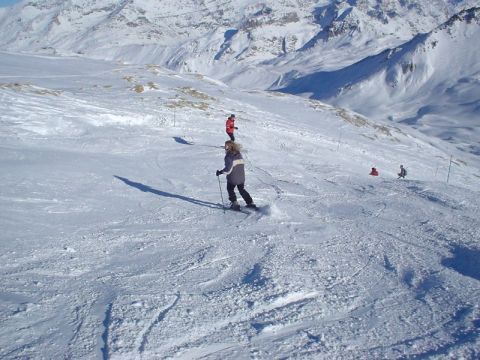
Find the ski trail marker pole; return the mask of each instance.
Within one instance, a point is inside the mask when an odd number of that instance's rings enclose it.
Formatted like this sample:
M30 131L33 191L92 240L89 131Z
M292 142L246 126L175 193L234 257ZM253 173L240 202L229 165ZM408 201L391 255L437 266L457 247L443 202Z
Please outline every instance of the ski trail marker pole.
M449 181L450 174L452 162L453 155L451 155L450 160L448 171L447 180L446 182L448 183Z
M220 192L222 201L223 212L225 213L225 206L224 202L223 195L221 187L220 180L219 176L217 176L219 187Z

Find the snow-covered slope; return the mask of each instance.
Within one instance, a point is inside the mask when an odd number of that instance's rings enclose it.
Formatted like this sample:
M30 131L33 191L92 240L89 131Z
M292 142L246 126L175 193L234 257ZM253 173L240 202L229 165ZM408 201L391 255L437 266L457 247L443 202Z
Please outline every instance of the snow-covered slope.
M232 86L250 89L272 89L285 88L290 92L311 94L332 104L343 106L375 119L388 119L413 125L430 135L451 141L464 150L479 155L479 137L478 125L479 61L478 9L464 10L478 5L478 1L466 0L338 1L294 0L272 1L240 0L235 1L165 0L158 2L135 0L114 1L110 0L25 1L11 8L0 9L0 49L5 51L81 56L140 64L154 64L185 73L196 73L218 79ZM460 128L453 138L450 130Z
M429 135L452 141L461 148L476 155L480 155L480 126L478 122L480 108L480 7L466 10L453 17L432 32L418 35L410 41L396 48L386 50L381 53L339 70L321 72L281 79L274 88L282 88L282 83L287 84L282 90L290 93L310 95L314 98L350 108L374 119L389 119L396 122L405 123L418 128Z
M479 358L480 294L478 163L466 162L460 150L401 125L394 127L321 102L273 92L241 91L200 75L179 75L152 65L128 65L82 59L0 54L0 213L0 359L42 358L103 359L261 359L284 358L321 359L437 358ZM214 171L223 166L224 120L233 111L237 116L237 140L244 145L248 190L262 210L251 215L222 210L221 187L225 199L225 178L217 179ZM410 171L406 180L395 179L400 162ZM371 165L380 169L380 177L367 176Z

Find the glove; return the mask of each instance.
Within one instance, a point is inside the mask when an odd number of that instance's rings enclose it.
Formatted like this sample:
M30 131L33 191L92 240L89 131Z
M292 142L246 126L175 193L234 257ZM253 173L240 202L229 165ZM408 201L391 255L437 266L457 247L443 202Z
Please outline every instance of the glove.
M234 127L234 129L238 130L238 127Z
M217 170L216 172L216 176L219 176L220 175L224 173L220 170Z

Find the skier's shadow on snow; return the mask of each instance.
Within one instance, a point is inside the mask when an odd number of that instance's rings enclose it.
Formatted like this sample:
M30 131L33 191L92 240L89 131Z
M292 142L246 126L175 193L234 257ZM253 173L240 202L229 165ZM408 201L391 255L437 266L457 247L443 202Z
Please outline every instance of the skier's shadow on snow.
M184 145L192 145L194 144L186 140L181 137L173 137L176 142Z
M181 195L174 194L158 190L151 187L138 182L134 182L126 178L121 177L114 174L114 177L122 181L126 184L139 190L143 192L149 192L161 196L173 198L189 202L194 204L211 208L220 209L223 207L219 204L200 200L188 197Z

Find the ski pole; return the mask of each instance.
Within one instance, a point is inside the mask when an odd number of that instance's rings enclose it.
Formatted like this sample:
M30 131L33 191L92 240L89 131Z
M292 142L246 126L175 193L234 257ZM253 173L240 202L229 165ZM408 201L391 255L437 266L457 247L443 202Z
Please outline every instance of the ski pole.
M219 187L220 192L222 201L222 206L224 214L225 212L225 207L224 202L223 195L221 187L220 180L219 176L217 176Z

